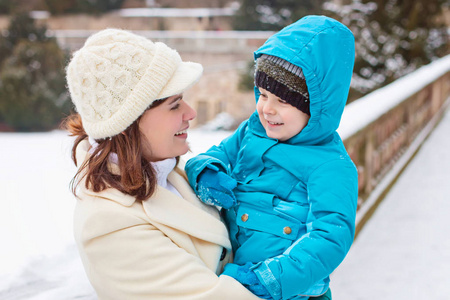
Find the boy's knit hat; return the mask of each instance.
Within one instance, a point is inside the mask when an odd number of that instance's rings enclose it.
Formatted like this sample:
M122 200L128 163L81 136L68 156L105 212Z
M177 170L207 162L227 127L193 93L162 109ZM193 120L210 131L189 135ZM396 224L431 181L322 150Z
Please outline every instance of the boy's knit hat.
M181 93L194 84L201 76L203 69L200 64L191 62L183 62L177 52L161 42L154 42L130 32L118 29L105 29L88 38L83 47L74 54L67 68L67 82L71 97L82 120L84 129L89 136L95 139L106 138L119 134L127 128L156 100L163 99Z
M301 111L309 115L310 115L309 102L309 95L302 69L297 66L292 64L285 60L275 56L263 54L256 61L255 85L264 89L272 93Z

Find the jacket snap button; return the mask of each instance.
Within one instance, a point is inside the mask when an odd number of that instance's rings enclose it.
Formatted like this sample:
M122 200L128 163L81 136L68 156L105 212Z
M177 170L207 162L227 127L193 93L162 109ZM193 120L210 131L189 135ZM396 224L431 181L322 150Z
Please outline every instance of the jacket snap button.
M242 215L241 218L242 221L245 222L247 221L249 217L248 214L246 214L246 213Z
M292 233L292 229L291 228L287 226L288 227L284 227L283 232L284 230L284 233L289 235L290 234Z

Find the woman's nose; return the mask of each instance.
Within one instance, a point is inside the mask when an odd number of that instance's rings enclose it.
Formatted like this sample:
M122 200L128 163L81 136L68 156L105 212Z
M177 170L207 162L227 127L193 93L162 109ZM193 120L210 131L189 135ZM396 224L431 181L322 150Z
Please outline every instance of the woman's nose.
M197 112L187 103L185 101L186 106L186 110L184 114L184 119L188 121L194 120L197 115Z

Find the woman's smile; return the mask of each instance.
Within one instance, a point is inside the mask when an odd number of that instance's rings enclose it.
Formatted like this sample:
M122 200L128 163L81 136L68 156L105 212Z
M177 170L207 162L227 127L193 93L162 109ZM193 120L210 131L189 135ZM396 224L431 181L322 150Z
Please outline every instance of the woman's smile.
M184 129L176 133L175 134L176 138L177 137L186 139L187 137L187 132L188 128Z
M170 97L161 104L146 111L142 116L139 125L141 131L145 138L145 155L151 161L157 161L172 157L180 156L186 153L189 149L187 141L188 136L187 131L189 127L189 122L196 117L196 113L183 99L182 95L181 94Z

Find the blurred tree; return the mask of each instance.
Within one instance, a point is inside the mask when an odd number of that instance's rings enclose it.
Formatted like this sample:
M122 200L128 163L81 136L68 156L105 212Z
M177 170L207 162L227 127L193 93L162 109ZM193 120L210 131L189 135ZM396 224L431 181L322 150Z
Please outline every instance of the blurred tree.
M236 30L262 30L277 31L301 18L302 17L309 14L321 14L322 12L321 6L324 0L242 0L240 7L233 19L233 28Z
M15 2L10 0L0 0L0 15L6 14L4 15L6 15L11 13L14 8L14 6Z
M301 18L301 17L312 14L323 14L321 7L325 0L322 0L247 0L242 0L240 7L233 19L233 28L236 30L256 30L277 31ZM253 89L254 75L254 62L250 61L246 69L240 75L239 84L238 88L244 91Z
M0 121L18 131L43 131L55 128L59 123L62 117L69 112L72 106L65 88L65 75L64 68L67 55L59 46L54 38L50 38L45 35L46 27L36 27L33 20L26 15L20 15L13 18L6 34L0 37L0 45L8 45L2 48L2 53L6 54L0 62Z
M448 53L448 35L446 26L444 22L442 8L447 0L352 0L348 5L339 5L331 1L323 4L327 14L341 21L351 29L355 36L356 42L356 58L350 100L354 100L367 93L387 84Z
M77 4L77 0L67 0L63 1L59 0L43 0L46 7L49 12L53 15L57 15L65 13L72 12L76 11Z
M119 9L122 5L124 1L125 0L77 0L78 6L78 7L82 12L89 13L101 13L116 9Z

